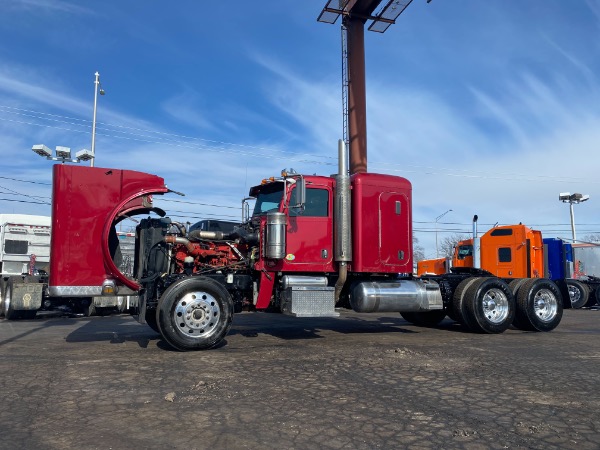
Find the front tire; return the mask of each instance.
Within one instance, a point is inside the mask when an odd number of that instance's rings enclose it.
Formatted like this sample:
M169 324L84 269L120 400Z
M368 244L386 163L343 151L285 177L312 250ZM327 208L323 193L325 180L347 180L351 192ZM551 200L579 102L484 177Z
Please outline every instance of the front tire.
M587 304L589 297L589 290L588 286L581 282L577 280L568 280L566 281L570 299L572 308L579 309L583 307Z
M159 301L157 314L159 330L165 341L175 348L182 351L210 349L220 343L228 333L232 323L233 313L233 301L228 291L220 284L212 279L199 276L181 279L175 282L164 292Z
M470 286L465 295L466 311L468 322L472 324L473 331L490 334L496 334L504 332L512 323L515 315L515 301L512 292L507 283L500 279L492 277L479 279Z
M555 283L549 279L529 279L519 290L517 298L517 310L514 325L522 330L539 331L550 331L558 326L562 318L563 310L562 297L558 288Z

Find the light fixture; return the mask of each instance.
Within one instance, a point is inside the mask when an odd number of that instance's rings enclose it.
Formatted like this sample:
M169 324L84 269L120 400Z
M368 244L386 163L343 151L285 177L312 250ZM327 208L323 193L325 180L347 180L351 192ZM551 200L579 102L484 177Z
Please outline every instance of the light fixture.
M590 196L586 194L575 193L571 194L570 192L565 192L563 193L559 193L559 200L565 203L569 203L570 207L570 217L571 221L572 237L573 243L576 243L576 232L575 225L573 204L578 204L589 200Z
M69 160L71 159L71 150L69 147L57 146L56 149L56 157L59 158Z
M62 163L68 162L77 163L90 160L94 157L90 151L86 149L81 150L76 153L75 158L72 158L70 147L56 146L56 156L52 156L52 152L49 147L42 144L37 144L32 146L32 151L41 156L49 160L58 161Z
M86 149L82 149L76 153L76 158L80 161L87 161L93 159L93 155L90 150Z
M32 151L43 157L51 157L52 153L50 149L46 146L42 144L38 144L40 145L35 145L32 147Z

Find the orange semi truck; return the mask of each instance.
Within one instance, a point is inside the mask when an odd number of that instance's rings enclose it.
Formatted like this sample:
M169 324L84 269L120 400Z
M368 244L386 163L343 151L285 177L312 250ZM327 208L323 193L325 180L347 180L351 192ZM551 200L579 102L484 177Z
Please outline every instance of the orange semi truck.
M541 232L520 224L495 227L484 234L480 239L478 256L474 250L473 239L469 239L458 242L454 249L451 266L455 268L469 268L478 267L500 278L539 278L544 276L544 261L543 244ZM417 265L418 275L431 274L441 274L450 272L450 266L444 257L435 259L419 261ZM479 262L475 261L479 255Z
M506 225L493 228L481 236L479 244L479 256L473 249L473 238L458 242L454 248L451 267L476 267L484 270L500 278L544 278L544 245L541 232L520 224L518 225ZM426 273L439 275L450 271L449 265L444 263L447 258L438 258L417 262L417 274L421 275Z
M528 278L550 278L559 286L564 298L569 298L570 302L565 307L581 308L592 303L600 303L600 279L593 276L577 276L577 271L571 275L575 278L568 278L571 272L565 265L574 260L572 255L568 257L565 252L570 253L572 246L559 239L543 239L540 231L532 229L522 224L495 227L484 234L478 241L478 245L474 246L473 239L460 240L455 246L452 258L441 258L419 261L417 265L417 275L439 275L451 272L461 272L480 269L499 278L507 280L518 280ZM558 246L553 242L551 246L549 241L559 241ZM563 266L557 271L557 265ZM515 281L514 286L520 285Z

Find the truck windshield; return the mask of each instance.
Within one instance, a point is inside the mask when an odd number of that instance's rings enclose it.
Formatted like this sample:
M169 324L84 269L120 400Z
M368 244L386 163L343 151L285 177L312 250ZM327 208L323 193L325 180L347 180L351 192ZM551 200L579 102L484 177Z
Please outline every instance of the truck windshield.
M262 186L261 186L260 190L256 196L256 201L253 212L253 215L260 215L272 211L277 211L282 200L284 183L278 182Z
M458 251L458 259L465 259L465 257L472 256L473 252L473 246L471 245L460 245Z

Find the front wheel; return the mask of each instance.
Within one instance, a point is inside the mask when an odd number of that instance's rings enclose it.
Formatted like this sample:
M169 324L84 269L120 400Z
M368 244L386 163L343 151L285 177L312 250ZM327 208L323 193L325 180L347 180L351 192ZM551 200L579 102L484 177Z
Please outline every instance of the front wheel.
M535 278L527 281L519 290L517 298L517 311L514 323L516 327L524 330L539 331L550 331L558 326L562 318L563 312L562 297L558 288L555 283L547 279Z
M173 347L181 351L209 349L220 343L228 333L232 323L233 313L233 301L227 290L219 283L209 278L201 277L191 277L176 281L164 292L159 301L157 314L158 326L164 339Z
M492 277L479 279L470 286L465 295L466 311L468 321L474 331L491 334L503 333L512 323L515 313L515 301L510 287L503 280Z
M568 280L566 281L570 299L572 308L577 309L584 307L587 303L589 298L589 290L588 286L581 282L577 280Z

